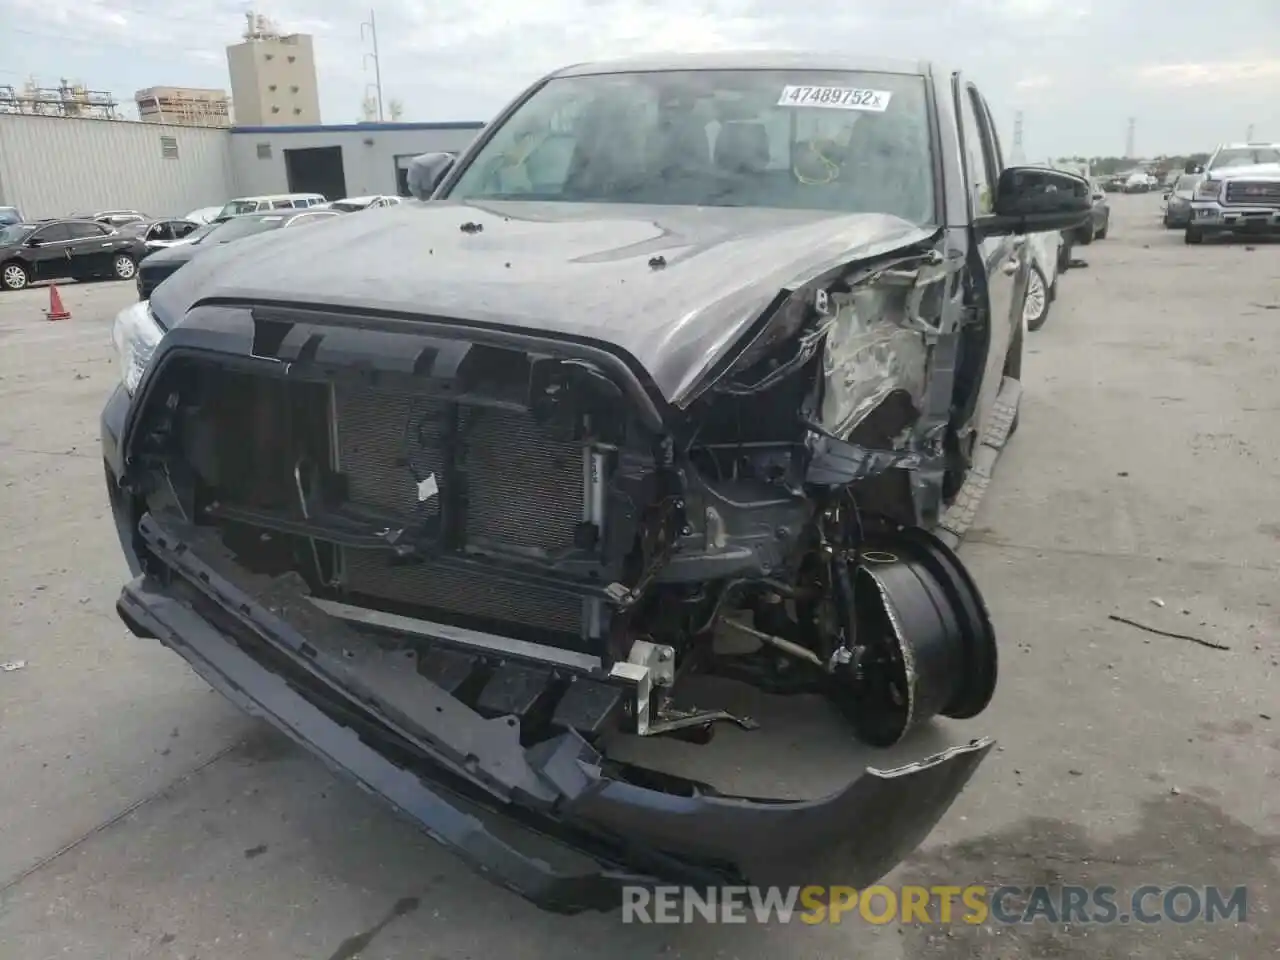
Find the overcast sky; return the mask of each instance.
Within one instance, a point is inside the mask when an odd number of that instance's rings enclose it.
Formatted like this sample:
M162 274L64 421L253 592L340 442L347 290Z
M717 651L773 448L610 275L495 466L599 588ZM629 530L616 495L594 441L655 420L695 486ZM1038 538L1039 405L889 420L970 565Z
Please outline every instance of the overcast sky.
M837 47L881 54L931 58L968 70L991 102L1008 152L1017 110L1024 113L1024 150L1029 160L1069 154L1110 155L1123 153L1128 117L1136 117L1136 145L1139 155L1207 150L1220 141L1244 139L1251 124L1256 138L1280 140L1280 0L1215 0L1208 4L1157 3L1151 0L509 0L470 3L435 0L376 0L384 96L404 103L404 120L485 120L538 75L566 63L659 50L691 51L761 47ZM239 39L247 4L224 0L0 0L0 84L20 85L31 73L45 86L64 78L111 92L131 107L134 90L152 85L229 87L224 50ZM355 122L374 69L365 62L360 23L369 15L358 0L278 0L259 9L285 29L314 35L323 122Z

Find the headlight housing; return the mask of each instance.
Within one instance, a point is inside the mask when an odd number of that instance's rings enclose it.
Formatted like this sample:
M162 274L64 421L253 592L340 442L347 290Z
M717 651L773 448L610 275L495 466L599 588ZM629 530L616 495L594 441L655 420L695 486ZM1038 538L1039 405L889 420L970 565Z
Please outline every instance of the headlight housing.
M1204 201L1215 200L1219 197L1223 183L1222 181L1205 180L1196 185L1194 196L1196 200Z
M149 301L140 301L123 310L117 315L113 325L112 338L121 366L122 383L129 396L133 396L165 332L151 310Z

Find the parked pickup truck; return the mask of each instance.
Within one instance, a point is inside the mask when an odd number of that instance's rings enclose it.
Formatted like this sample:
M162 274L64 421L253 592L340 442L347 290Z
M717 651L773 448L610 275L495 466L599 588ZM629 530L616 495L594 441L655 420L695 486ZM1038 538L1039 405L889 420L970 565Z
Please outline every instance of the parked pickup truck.
M1064 171L1006 165L986 97L965 76L930 65L818 53L753 51L576 65L536 81L459 156L423 155L407 171L415 199L367 217L344 215L312 230L278 230L208 250L117 318L122 382L101 416L108 497L132 573L116 609L131 631L169 646L215 687L384 799L486 876L552 910L617 909L624 884L870 884L912 852L949 808L994 743L967 733L947 749L905 757L887 751L932 717L970 718L985 710L996 686L996 638L977 585L938 533L946 504L967 502L980 437L999 447L1016 422L1030 233L1073 229L1091 215L1089 182ZM801 798L765 799L717 776L749 767L793 788L832 781L829 754L792 750L811 729L694 693L700 673L777 693L826 696L835 743L861 737L875 762L850 761L846 782ZM784 773L795 752L823 765Z
M1197 244L1208 238L1229 235L1280 235L1280 163L1261 163L1247 166L1222 166L1210 169L1195 187L1190 204L1190 213L1184 236L1186 244Z

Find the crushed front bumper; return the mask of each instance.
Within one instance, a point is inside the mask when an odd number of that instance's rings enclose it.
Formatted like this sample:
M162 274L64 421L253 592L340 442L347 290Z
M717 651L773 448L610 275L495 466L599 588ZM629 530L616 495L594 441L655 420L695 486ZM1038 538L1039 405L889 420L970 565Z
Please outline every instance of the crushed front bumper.
M992 740L975 741L893 770L869 769L841 791L819 800L794 802L727 796L692 781L672 792L645 786L573 733L524 749L512 722L484 718L406 665L406 650L389 651L309 602L296 577L269 579L248 574L224 553L212 529L167 524L145 514L135 526L150 570L125 586L116 608L134 634L158 639L188 661L210 684L251 714L265 719L341 773L380 797L492 880L549 910L566 913L617 908L624 884L814 884L864 886L880 878L921 843L955 799L991 748Z

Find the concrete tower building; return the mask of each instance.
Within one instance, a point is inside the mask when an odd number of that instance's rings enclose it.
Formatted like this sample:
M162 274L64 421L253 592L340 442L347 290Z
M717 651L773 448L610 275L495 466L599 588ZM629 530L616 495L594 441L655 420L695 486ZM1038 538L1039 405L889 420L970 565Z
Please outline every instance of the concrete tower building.
M237 125L248 126L318 125L321 121L312 37L302 34L282 34L262 15L249 13L243 42L227 47L227 58Z

